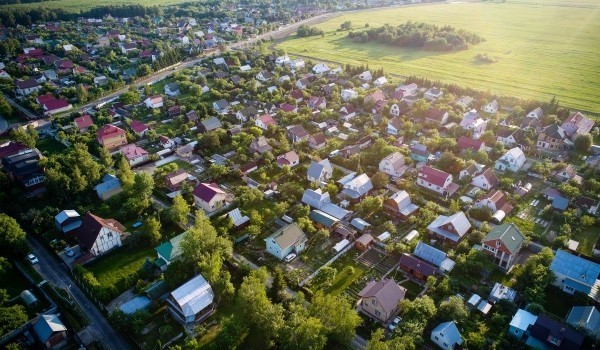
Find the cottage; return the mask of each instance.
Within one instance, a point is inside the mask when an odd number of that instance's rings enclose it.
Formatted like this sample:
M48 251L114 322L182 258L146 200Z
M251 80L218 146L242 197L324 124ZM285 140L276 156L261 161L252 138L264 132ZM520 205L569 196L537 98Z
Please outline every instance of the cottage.
M482 110L487 113L492 114L496 113L499 109L499 105L497 101L498 100L494 100L484 106Z
M432 101L436 100L442 97L443 95L444 94L442 90L435 87L432 88L426 91L423 97L427 100Z
M319 63L314 66L313 65L312 71L313 73L318 75L326 73L330 71L330 69L326 64L321 62L322 63Z
M224 191L215 183L201 183L194 188L193 195L195 204L198 208L202 209L207 213L211 213L225 206L227 201L231 199L229 195Z
M292 253L298 254L304 250L307 239L306 235L296 223L292 223L281 228L267 238L265 239L266 245L266 251L278 258L278 259L283 260L288 255Z
M236 112L236 118L241 122L247 122L248 120L252 120L256 119L257 116L258 118L259 113L256 107L252 106L248 106Z
M557 124L551 124L545 128L538 134L537 147L541 149L556 150L563 150L572 148L573 142L569 140L569 136L563 128Z
M335 204L331 203L331 199L328 192L323 193L321 189L314 190L306 189L303 194L302 203L306 204L312 207L320 210L340 220L346 219L352 212L342 208Z
M430 339L440 348L444 350L450 350L454 349L458 345L462 345L464 341L454 321L444 322L439 325L432 331Z
M315 96L311 96L308 101L307 104L308 107L314 110L318 109L322 109L326 108L326 102L327 102L324 98Z
M155 259L154 264L158 266L164 272L170 264L174 261L178 259L182 256L183 252L181 248L181 243L186 233L181 233L167 241L154 248L157 254L157 258Z
M204 320L214 312L216 306L214 302L214 293L211 286L202 275L198 275L187 282L172 292L167 299L168 309L177 321L184 325L188 325L200 322Z
M403 254L400 258L399 264L399 268L406 273L416 278L421 280L426 281L429 276L436 276L438 273L438 269L434 266L412 255L407 254Z
M479 208L488 208L492 213L496 213L497 211L501 211L507 214L513 209L513 206L509 203L507 194L500 190L494 190L481 197L474 205L474 207Z
M309 147L313 149L320 149L324 148L327 144L327 140L324 134L322 133L318 133L309 137Z
M426 122L432 123L438 125L443 125L447 123L449 117L449 113L446 111L440 109L434 108L429 108L426 112L424 117Z
M431 223L426 227L429 233L446 241L452 244L458 243L472 228L471 224L464 213L461 211L450 216L440 215Z
M521 131L517 128L502 128L496 132L496 141L506 146L511 146L516 144L520 142L521 136Z
M295 125L287 127L287 135L290 140L294 143L300 142L309 138L309 134L303 126L299 124L300 125Z
M130 127L134 134L138 136L143 137L145 134L149 129L148 125L142 122L136 120L132 120L134 121L131 121Z
M41 314L33 323L33 331L37 338L43 345L47 349L56 349L60 348L64 345L67 338L67 329L59 317L59 314Z
M368 82L372 80L373 79L372 75L370 71L367 71L360 73L358 76L359 79L363 81Z
M385 201L383 205L384 210L398 218L403 221L409 220L407 219L416 213L419 208L416 204L412 203L410 196L406 191L402 190L397 192L396 192Z
M580 257L571 254L559 249L556 253L553 261L549 269L555 274L556 278L554 284L568 294L574 294L575 290L588 295L593 298L598 298L598 291L600 288L600 281L598 278L600 275L600 264L598 264Z
M573 142L577 136L589 134L593 127L595 123L592 119L588 118L580 112L572 112L569 116L563 123L561 127L570 138Z
M217 113L221 114L225 114L229 111L230 107L231 107L229 102L223 99L213 102L213 108Z
M360 236L355 242L355 247L360 251L364 251L368 249L372 244L374 240L373 236L371 234L365 233ZM365 228L369 226L371 225L365 222L367 225L363 227ZM356 218L351 222L356 223ZM358 225L352 225L356 227Z
M537 321L537 316L532 314L525 310L519 309L515 314L512 319L510 323L509 330L509 334L514 337L518 339L523 339L524 335L530 336L529 335L531 328Z
M525 163L526 159L525 155L521 149L517 147L511 149L498 159L495 163L494 169L501 171L509 171L516 172L520 170Z
M453 260L449 259L446 253L427 244L422 242L418 242L413 252L413 256L414 256L436 267L439 271L444 272L449 272L453 270L455 263Z
M353 200L358 200L365 197L373 188L371 180L367 174L362 174L356 177L356 173L353 173L339 180L343 187L341 194Z
M259 136L259 137L253 140L250 145L250 149L252 152L262 154L272 150L272 147L268 144L267 139L263 136Z
M267 131L270 125L276 126L277 122L274 120L272 116L268 114L265 114L255 119L255 126Z
M104 219L92 214L88 211L83 218L80 226L76 233L76 237L79 243L79 246L82 252L88 252L95 256L99 256L104 254L111 250L119 247L122 245L121 236L126 230L122 224L113 219Z
M147 108L151 108L154 109L163 107L164 103L162 96L158 95L152 95L154 96L150 96L144 100L144 102Z
M418 174L417 183L420 187L430 190L444 196L452 196L458 189L460 187L452 182L453 178L451 174L445 172L428 166L423 166Z
M307 174L307 180L313 183L316 183L320 185L326 183L331 179L333 172L333 168L331 164L327 158L318 162L312 162L308 169Z
M483 141L470 138L465 136L461 136L457 141L457 145L461 152L469 150L470 151L476 152L481 151L485 147L485 143Z
M499 184L499 180L495 174L493 170L488 168L479 174L472 178L471 185L485 190L489 190L498 185Z
M409 166L405 165L404 156L399 152L394 152L387 156L382 159L379 164L379 170L384 173L395 178L400 177L404 174L408 167Z
M584 335L578 332L564 326L560 323L544 315L539 315L529 330L529 336L526 341L526 344L533 348L552 349L563 349L576 350L580 349L583 344L584 339Z
M91 115L85 114L78 117L74 118L74 122L76 126L81 133L87 132L89 128L93 125L94 125L93 121L90 116Z
M120 183L119 179L115 176L111 174L107 174L102 178L102 182L94 187L97 195L101 200L106 200L117 194L122 192L123 190Z
M428 151L427 150L425 145L415 144L409 147L410 154L410 158L413 160L418 163L426 163L434 158L432 154Z
M380 87L388 83L388 81L386 77L380 77L376 79L375 80L373 83L375 87Z
M399 312L398 305L405 297L407 290L403 287L399 286L393 279L385 279L378 281L370 281L358 294L360 299L358 305L361 312L369 317L385 324L395 317Z
M343 89L341 93L341 97L343 101L347 102L358 97L359 93L351 89Z
M401 119L397 116L394 116L393 118L389 120L387 125L386 132L391 135L398 135L402 127L402 123Z
M127 160L130 166L135 166L143 163L149 160L149 154L146 150L139 146L135 144L130 144L123 146L120 150L123 155Z
M575 327L584 329L592 336L598 338L600 335L600 313L595 306L574 306L569 313L566 320L567 323Z
M164 91L165 95L172 97L177 96L181 94L180 90L180 86L178 83L174 82L172 83L166 84L164 87Z
M210 117L210 118L202 120L198 125L199 132L204 133L215 130L223 127L220 121L217 117Z
M276 158L276 162L281 169L284 166L289 166L290 168L295 166L299 164L299 158L298 154L294 151L290 151L281 155Z
M188 174L186 170L182 169L179 169L170 173L165 176L165 187L171 191L179 191L184 184L188 182L194 182L196 179L192 175Z
M55 225L59 231L64 234L74 234L81 225L82 224L82 220L78 212L74 210L64 210L55 216Z
M459 106L463 108L463 110L469 109L474 99L473 97L467 96L463 96L459 98L458 98L454 101L455 105Z
M522 247L525 238L518 228L514 224L510 223L497 226L488 233L482 241L483 252L494 258L494 262L503 269L507 271L511 268L516 256Z

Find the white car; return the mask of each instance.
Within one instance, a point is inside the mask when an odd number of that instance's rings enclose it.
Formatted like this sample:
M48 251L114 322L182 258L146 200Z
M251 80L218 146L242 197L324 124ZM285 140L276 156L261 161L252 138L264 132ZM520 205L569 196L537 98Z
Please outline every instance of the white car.
M388 329L393 332L397 327L401 320L401 318L400 317L396 317L388 326Z
M39 262L38 258L34 255L32 254L28 254L27 258L29 262L33 265L38 263Z
M294 253L290 253L292 254L287 255L284 259L285 262L289 262L296 258L297 255Z

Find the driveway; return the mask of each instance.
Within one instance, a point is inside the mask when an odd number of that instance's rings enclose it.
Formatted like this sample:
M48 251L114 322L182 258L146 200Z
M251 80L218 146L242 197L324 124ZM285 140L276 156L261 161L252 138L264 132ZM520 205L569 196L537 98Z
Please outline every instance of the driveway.
M116 331L112 327L104 316L79 288L72 279L66 267L55 259L35 237L28 235L27 238L33 252L39 258L39 263L35 265L35 269L49 282L59 287L67 289L88 318L90 323L88 329L95 339L101 342L106 349L112 349L116 350L129 349L130 347Z

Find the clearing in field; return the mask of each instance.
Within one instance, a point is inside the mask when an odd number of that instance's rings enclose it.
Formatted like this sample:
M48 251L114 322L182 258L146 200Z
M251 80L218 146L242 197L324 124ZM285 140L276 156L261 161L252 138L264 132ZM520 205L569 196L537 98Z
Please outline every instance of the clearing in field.
M448 3L361 11L341 15L315 26L325 31L325 35L300 39L293 36L276 45L289 53L311 58L353 65L369 64L371 68L384 68L386 72L403 76L416 75L459 85L527 99L549 100L555 95L563 105L600 114L600 3L588 0L577 0L572 2L564 0L526 1L495 3ZM465 51L441 52L430 52L417 49L391 47L377 42L357 43L347 38L348 31L338 32L340 25L350 20L354 31L365 31L365 23L372 27L378 27L387 23L394 26L410 21L441 25L450 25L477 34L487 40ZM489 57L489 63L475 57Z

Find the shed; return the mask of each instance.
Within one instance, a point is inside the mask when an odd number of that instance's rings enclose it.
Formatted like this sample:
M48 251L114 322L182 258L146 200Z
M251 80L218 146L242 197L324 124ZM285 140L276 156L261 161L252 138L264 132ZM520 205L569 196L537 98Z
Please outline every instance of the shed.
M477 294L473 294L468 301L468 304L474 307L476 307L479 302L480 302L482 298Z
M418 237L419 237L419 235L418 231L414 230L411 230L403 239L403 241L407 243Z
M477 309L485 315L487 315L489 312L492 306L491 304L484 300L482 300L477 307Z
M338 219L326 213L319 210L314 210L310 212L309 217L315 222L319 225L329 229L336 225L339 221Z
M38 299L37 298L32 292L28 290L25 290L20 293L20 297L27 307L35 305L38 303Z
M363 231L372 225L369 224L369 223L364 220L360 218L355 218L351 221L351 225L357 229L361 231Z
M120 310L126 314L130 315L140 310L142 310L146 309L150 306L151 302L150 298L146 296L139 296L123 304L119 307Z
M553 208L558 210L563 211L567 209L569 204L569 200L567 198L556 196L558 197L554 197L552 201L552 206Z
M373 237L369 234L364 234L356 240L355 243L356 248L360 250L365 250L369 248L373 241Z
M350 242L348 239L344 239L336 244L333 248L336 252L337 253L338 253L350 244Z

